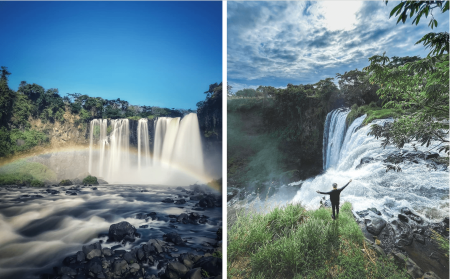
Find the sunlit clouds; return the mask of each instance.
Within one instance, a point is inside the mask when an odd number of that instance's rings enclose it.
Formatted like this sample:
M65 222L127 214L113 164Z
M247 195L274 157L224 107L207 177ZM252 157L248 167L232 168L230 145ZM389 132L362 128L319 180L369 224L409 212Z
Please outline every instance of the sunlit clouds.
M409 19L406 24L396 24L396 18L389 19L389 14L396 3L389 2L387 7L383 1L358 2L354 1L339 2L333 1L309 2L239 2L229 1L228 6L228 81L234 91L247 87L256 87L260 85L284 86L288 83L298 84L313 83L327 77L334 77L336 73L343 73L350 70L367 66L369 57L386 52L388 56L425 56L427 53L423 46L413 44L431 30L428 26L429 18L423 18L417 27L412 25ZM435 15L440 24L437 31L448 30L448 17L436 11Z

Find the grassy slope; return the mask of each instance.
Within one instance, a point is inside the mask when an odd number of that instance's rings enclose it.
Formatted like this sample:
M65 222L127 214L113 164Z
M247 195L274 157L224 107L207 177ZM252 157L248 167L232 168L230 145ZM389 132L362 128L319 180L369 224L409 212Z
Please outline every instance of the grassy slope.
M10 185L18 183L32 184L30 185L35 186L43 186L43 181L52 181L56 180L56 174L50 169L46 166L42 164L35 162L29 162L23 159L21 159L9 164L5 165L0 168L0 185Z
M267 214L246 214L240 211L232 227L228 231L228 278L409 278L405 270L399 270L390 259L379 256L366 244L364 237L358 225L352 215L350 203L346 203L342 206L338 221L331 221L331 209L323 208L312 211L307 211L299 205L289 205L283 208L277 208Z

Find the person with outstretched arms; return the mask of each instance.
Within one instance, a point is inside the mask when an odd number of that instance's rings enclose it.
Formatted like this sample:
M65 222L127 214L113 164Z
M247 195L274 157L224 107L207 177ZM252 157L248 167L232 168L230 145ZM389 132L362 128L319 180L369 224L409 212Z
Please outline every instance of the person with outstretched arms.
M341 191L345 189L352 181L351 179L346 185L341 188L337 189L337 183L333 183L333 190L332 190L328 192L324 192L316 191L317 193L322 194L330 195L330 199L331 201L333 214L332 217L334 221L338 216L339 212L340 195ZM335 213L336 210L336 215Z

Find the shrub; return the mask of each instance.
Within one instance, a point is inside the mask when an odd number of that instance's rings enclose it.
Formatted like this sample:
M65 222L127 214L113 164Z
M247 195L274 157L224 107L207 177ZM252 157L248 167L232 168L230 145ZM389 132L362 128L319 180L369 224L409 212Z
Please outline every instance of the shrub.
M62 180L59 184L59 186L68 186L73 185L72 181L70 180Z
M88 175L90 176L85 177L82 182L84 184L88 184L97 185L99 184L96 177L94 176Z
M36 187L43 187L45 186L44 182L34 179L30 182L30 184L31 186Z

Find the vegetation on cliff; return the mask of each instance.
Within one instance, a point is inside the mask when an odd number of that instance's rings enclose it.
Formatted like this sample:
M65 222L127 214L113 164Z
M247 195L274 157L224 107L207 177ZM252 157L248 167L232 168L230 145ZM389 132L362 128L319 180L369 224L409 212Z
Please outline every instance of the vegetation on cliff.
M45 125L47 123L52 125L56 123L73 125L81 134L85 134L89 121L95 118L111 119L124 118L135 120L142 118L154 119L156 117L181 117L188 113L194 112L193 110L133 105L126 101L119 98L110 100L97 97L92 97L78 93L69 93L62 98L57 88L45 89L36 83L30 84L25 81L21 82L17 91L10 89L8 85L8 77L11 73L2 65L0 83L0 157L10 156L20 152L29 150L36 146L50 143L48 127L42 130L31 124L34 119ZM221 86L216 83L210 86L206 99L198 104L199 118L207 136L214 136L221 139L221 125L222 121L221 100Z
M45 181L52 181L56 180L56 174L50 169L46 166L42 164L35 162L30 162L24 159L5 165L0 168L0 185L24 185L39 186L43 186Z
M266 214L244 211L239 212L234 216L229 215L229 219L236 218L229 222L230 226L228 230L228 274L237 278L368 278L410 278L405 269L397 267L392 260L376 252L375 248L365 241L363 234L353 216L350 203L345 202L340 211L339 217L335 222L331 218L331 209L325 208L308 211L298 204L290 204L284 207L277 208Z

